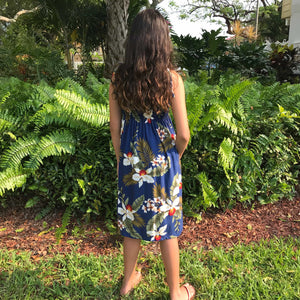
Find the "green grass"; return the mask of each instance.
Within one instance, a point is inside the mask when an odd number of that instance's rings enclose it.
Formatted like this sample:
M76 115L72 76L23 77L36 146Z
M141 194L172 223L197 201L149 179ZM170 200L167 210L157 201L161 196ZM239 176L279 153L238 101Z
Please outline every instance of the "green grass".
M194 285L197 291L197 299L286 299L300 299L300 239L274 239L270 241L263 241L259 244L245 245L241 244L229 249L216 248L209 251L193 249L181 251L181 270L185 282L187 281ZM35 261L30 258L30 253L23 252L9 251L2 249L0 253L0 299L98 299L118 299L118 294L122 272L122 259L121 250L106 256L85 256L77 254L75 250L72 254L58 255ZM144 280L127 299L168 299L168 289L165 283L165 275L161 257L150 253L139 258L139 264L144 266L143 271Z

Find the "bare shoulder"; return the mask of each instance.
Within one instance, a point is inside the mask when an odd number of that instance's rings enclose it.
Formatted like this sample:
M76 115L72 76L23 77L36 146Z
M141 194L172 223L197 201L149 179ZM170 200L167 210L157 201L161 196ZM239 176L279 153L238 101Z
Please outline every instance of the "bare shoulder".
M172 81L173 83L173 88L175 89L179 87L183 86L183 82L182 78L180 74L174 70L171 70Z

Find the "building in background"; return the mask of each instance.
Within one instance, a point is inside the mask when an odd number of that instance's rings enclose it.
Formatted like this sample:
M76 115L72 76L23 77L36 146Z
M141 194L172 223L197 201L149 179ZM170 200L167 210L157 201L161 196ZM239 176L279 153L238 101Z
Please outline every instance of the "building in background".
M300 48L300 0L283 0L282 7L282 18L286 20L286 25L290 26L289 27L289 38L288 43Z

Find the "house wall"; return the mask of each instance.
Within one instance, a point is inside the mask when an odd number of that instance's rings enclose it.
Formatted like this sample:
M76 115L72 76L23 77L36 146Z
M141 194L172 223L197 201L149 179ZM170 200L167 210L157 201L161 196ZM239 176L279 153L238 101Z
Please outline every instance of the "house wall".
M291 9L290 27L289 34L289 44L293 44L296 48L296 46L300 47L300 0L292 0Z
M286 19L291 17L291 8L292 0L283 0L282 5L282 13L281 17L282 19Z

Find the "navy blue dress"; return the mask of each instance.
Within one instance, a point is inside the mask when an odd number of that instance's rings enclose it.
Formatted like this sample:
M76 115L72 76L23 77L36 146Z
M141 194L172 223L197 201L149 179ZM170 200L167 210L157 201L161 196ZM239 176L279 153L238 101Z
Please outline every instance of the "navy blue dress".
M148 113L136 113L126 114L122 111L122 120L118 188L118 225L123 236L138 239L149 241L159 241L176 237L181 234L183 225L182 218L182 191L181 172L179 155L175 146L176 137L173 125L168 112L160 114Z

